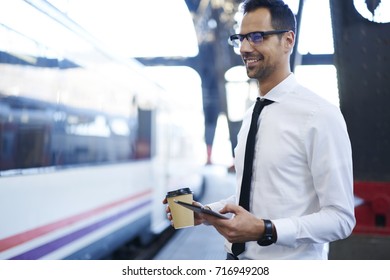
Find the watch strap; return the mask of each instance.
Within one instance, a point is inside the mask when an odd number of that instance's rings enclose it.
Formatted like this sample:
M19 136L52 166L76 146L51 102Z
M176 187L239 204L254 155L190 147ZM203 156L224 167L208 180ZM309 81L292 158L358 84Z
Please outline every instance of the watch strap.
M268 246L274 243L274 236L273 225L271 221L266 219L263 219L264 223L264 233L262 237L258 240L258 244L261 246Z

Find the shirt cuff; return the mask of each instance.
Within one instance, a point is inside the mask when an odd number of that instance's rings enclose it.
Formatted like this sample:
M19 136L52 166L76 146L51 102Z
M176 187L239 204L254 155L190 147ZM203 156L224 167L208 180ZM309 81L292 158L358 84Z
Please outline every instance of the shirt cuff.
M277 245L281 245L289 247L295 247L296 241L297 232L297 228L294 222L290 219L286 218L287 219L280 219L272 220L273 225L274 224L276 231L277 235L277 239L276 243Z

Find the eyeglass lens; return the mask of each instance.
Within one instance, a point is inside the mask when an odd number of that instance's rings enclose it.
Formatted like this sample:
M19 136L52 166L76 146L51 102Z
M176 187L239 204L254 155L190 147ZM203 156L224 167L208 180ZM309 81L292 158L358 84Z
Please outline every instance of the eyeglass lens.
M240 47L242 43L242 42L245 38L250 42L256 44L260 43L263 41L263 37L261 33L259 32L254 32L243 35L239 34L235 35L237 36L232 36L231 41L233 46L236 47Z

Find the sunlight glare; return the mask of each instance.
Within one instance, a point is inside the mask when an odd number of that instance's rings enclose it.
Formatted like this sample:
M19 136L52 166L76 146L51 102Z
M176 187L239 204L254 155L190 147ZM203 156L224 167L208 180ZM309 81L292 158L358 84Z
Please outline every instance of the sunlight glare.
M99 1L91 0L48 0L54 5L108 47L122 56L127 57L154 57L173 56L192 57L198 55L198 44L196 34L191 15L184 0L177 0L163 1L159 0L139 1L112 0L103 0Z

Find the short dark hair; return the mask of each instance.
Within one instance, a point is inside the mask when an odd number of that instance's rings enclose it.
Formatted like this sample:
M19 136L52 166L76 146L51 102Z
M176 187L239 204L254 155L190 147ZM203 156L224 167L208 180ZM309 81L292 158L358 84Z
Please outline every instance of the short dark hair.
M243 12L244 14L255 10L259 8L265 8L269 9L271 16L271 23L272 27L276 30L291 30L296 34L296 21L295 16L287 4L286 4L281 0L245 0L243 3Z

